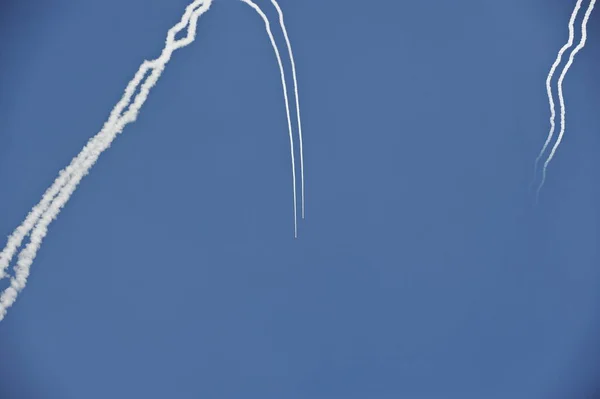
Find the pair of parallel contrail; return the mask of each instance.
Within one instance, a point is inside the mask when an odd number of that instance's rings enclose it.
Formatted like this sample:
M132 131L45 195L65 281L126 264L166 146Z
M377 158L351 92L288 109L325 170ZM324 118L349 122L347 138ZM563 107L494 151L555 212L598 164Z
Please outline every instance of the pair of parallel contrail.
M542 177L536 193L536 199L537 199L546 179L547 168L561 143L565 132L565 115L566 111L562 87L565 76L572 64L575 56L585 45L587 38L587 25L592 11L595 5L596 0L591 0L584 15L581 26L581 38L578 44L570 54L569 58L560 75L557 83L560 111L560 130L556 140L550 152L543 165L542 172ZM567 43L560 49L547 77L546 82L546 89L551 111L550 122L551 127L545 142L535 161L534 170L534 179L537 172L537 168L540 161L547 149L554 136L556 111L551 88L551 81L556 70L561 61L564 52L572 46L575 32L574 25L583 0L578 0L572 13L568 25L569 35Z
M14 276L10 280L10 286L0 294L0 321L5 317L8 308L13 305L18 295L26 285L32 264L51 223L59 214L84 176L88 174L102 152L109 148L112 142L126 125L135 121L152 88L161 76L174 51L194 42L198 18L210 8L213 0L194 0L185 10L181 20L168 31L165 45L160 56L153 61L144 61L126 88L123 96L113 109L103 127L84 147L65 169L61 170L54 182L46 191L38 204L34 206L20 226L9 237L6 245L0 254L0 279L8 277L6 270L26 236L30 235L30 242L19 253L14 268ZM259 7L250 0L241 0L258 12L265 22L266 28L277 57L282 79L291 147L294 196L294 232L297 237L297 232L294 148L287 92L283 67L279 53L271 32L268 20ZM295 66L291 48L283 20L283 14L276 0L270 0L276 8L291 58L298 120L302 185L302 216L304 216L304 181L301 124ZM183 39L175 40L175 36L187 27L187 34ZM133 96L139 87L139 94Z
M293 193L294 199L293 208L294 206L294 234L297 238L297 216L295 160L294 152L295 153L289 104L285 74L280 54L271 30L269 20L262 10L252 0L240 0L253 8L261 17L265 23L265 27L277 59L279 65L284 97L288 127L290 142L290 150L292 166ZM289 55L291 61L296 103L297 119L299 134L301 181L301 195L302 217L304 219L304 178L302 136L299 101L297 83L295 64L290 42L284 22L282 11L276 0L271 0L278 13L280 23L288 49Z

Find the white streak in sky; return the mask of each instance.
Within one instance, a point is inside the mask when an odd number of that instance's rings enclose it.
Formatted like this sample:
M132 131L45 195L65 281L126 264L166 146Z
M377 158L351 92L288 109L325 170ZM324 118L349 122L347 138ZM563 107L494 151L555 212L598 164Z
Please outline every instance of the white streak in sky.
M266 30L270 40L277 59L280 70L281 78L283 89L288 126L290 142L290 149L292 168L293 189L294 203L293 202L294 210L294 233L297 238L297 202L296 185L295 162L293 138L291 121L287 91L287 87L285 79L285 75L280 54L271 30L269 21L267 17L261 9L251 0L240 0L247 4L255 10L262 18L265 24Z
M174 51L190 44L195 39L197 19L211 7L212 0L195 0L186 10L180 22L169 30L164 48L160 56L152 61L144 61L133 79L128 85L122 98L116 105L102 129L84 148L68 167L61 171L53 184L45 193L41 200L30 212L25 220L13 233L9 238L6 246L0 254L0 276L4 277L6 269L16 250L21 244L23 239L31 232L30 242L19 254L15 268L15 275L11 280L10 286L0 294L0 321L4 318L8 309L15 301L19 292L25 287L30 271L30 267L45 236L49 225L58 215L83 177L87 175L101 153L107 149L118 133L121 133L126 125L135 121L140 109L146 100L151 88L155 85ZM175 35L189 23L187 37L175 41ZM133 103L129 104L132 96L148 71L152 71L141 87L140 91L135 97ZM121 112L129 105L128 110L121 116Z
M535 161L534 168L534 180L537 174L537 167L541 158L545 152L551 140L552 140L555 128L555 118L556 114L555 109L555 104L553 98L551 87L551 81L556 69L560 63L564 52L572 46L574 38L574 23L583 0L578 0L572 13L568 25L569 34L567 43L560 49L547 77L546 82L546 88L551 112L550 121L551 127L546 140L542 148Z
M41 216L48 208L53 199L70 179L74 171L80 168L83 162L98 145L98 143L106 137L108 132L130 102L133 95L146 73L152 66L151 62L145 61L140 68L135 76L128 85L123 96L112 111L107 122L103 126L102 130L87 143L82 150L72 161L67 167L59 172L59 176L51 186L46 191L42 197L42 200L31 210L25 220L9 237L6 247L0 253L0 279L7 277L6 270L17 249L21 244L23 240L29 233ZM188 23L192 13L202 2L195 1L187 7L185 12L180 22L173 27L168 33L166 43L169 46L173 44L175 35L183 29Z
M275 7L279 15L279 22L285 38L291 62L295 97L296 103L297 119L299 135L300 164L301 178L301 197L302 219L305 215L304 177L303 154L303 140L301 123L299 99L297 84L297 78L294 58L291 45L285 24L282 10L276 0L270 0Z
M557 149L562 141L565 130L565 114L566 110L563 95L562 84L565 77L574 60L575 55L584 47L587 39L587 24L595 4L596 0L591 0L589 4L583 19L581 29L581 37L580 41L570 54L568 61L562 71L557 82L560 107L561 127L556 141L548 157L544 163L542 171L542 179L537 191L537 197L539 193L545 181L547 168L554 156Z

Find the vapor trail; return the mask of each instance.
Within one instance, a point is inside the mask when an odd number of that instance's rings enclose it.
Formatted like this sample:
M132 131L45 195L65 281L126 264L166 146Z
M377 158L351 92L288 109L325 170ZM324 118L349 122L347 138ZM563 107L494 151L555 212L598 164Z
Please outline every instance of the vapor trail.
M291 62L295 97L296 103L297 119L299 135L300 164L301 176L301 197L302 219L305 215L304 175L303 158L303 142L301 121L299 100L296 71L294 58L291 45L285 24L282 10L276 0L270 0L275 7L279 15L279 22L285 38Z
M556 69L560 63L564 52L572 46L574 38L574 24L583 0L578 0L572 13L568 25L569 36L567 42L559 51L547 77L546 82L546 88L551 112L550 121L551 127L546 140L534 163L534 174L533 179L535 180L537 173L537 167L541 158L545 152L551 140L552 140L555 128L555 118L556 114L555 109L555 104L553 98L551 87L551 81Z
M291 120L289 108L289 102L287 92L287 88L283 66L280 54L272 33L269 22L267 17L258 5L257 5L251 0L240 0L252 7L262 18L265 24L266 30L270 40L277 59L280 70L281 79L282 83L285 102L286 113L288 124L290 143L290 150L292 167L293 189L294 203L293 201L294 211L294 234L297 238L297 204L296 183L295 162L293 138Z
M107 122L102 130L84 149L86 155L76 158L71 162L70 177L66 170L61 171L53 186L48 190L40 202L30 213L25 221L38 219L34 226L22 224L11 236L9 240L21 237L16 247L20 245L23 238L31 230L30 243L19 253L17 262L14 268L16 274L11 280L11 284L0 296L0 321L5 317L7 310L15 301L20 291L25 287L30 271L30 267L45 236L49 225L58 215L67 202L81 180L86 175L97 160L100 154L108 148L116 136L127 124L135 121L140 109L146 100L151 88L155 85L174 51L191 43L195 38L197 21L200 16L209 9L213 0L195 0L187 9L180 23L169 30L165 46L160 56L152 61L145 61L139 69L134 78L127 87L125 95L112 112L110 116L116 115L127 106L126 98L131 96L148 70L153 70L141 87L133 102L122 116L115 119L112 126ZM189 20L189 26L186 38L174 40L175 36L187 23L186 16ZM8 246L1 253L10 261L8 256L14 243ZM55 193L55 199L47 197Z
M136 89L149 69L153 68L155 62L144 61L135 76L129 83L121 99L116 105L99 133L89 140L82 150L71 162L67 167L59 172L59 176L43 195L41 201L32 209L19 227L9 236L7 244L0 254L0 279L7 277L6 271L16 251L44 212L48 209L52 200L56 196L71 177L73 172L81 167L82 163L107 135L117 119L121 117L122 112L129 104ZM166 46L172 46L176 43L174 40L176 35L188 24L194 10L205 2L196 0L187 7L179 23L168 31L166 42ZM211 6L209 2L207 7Z
M562 71L557 83L558 89L560 107L561 127L556 141L548 157L544 163L542 173L542 179L537 191L537 197L539 193L545 181L547 168L562 140L565 130L565 106L562 87L562 84L568 70L572 64L575 56L585 45L587 38L587 24L590 16L595 4L596 0L591 0L589 4L583 19L581 29L581 37L580 41L570 54L568 61Z

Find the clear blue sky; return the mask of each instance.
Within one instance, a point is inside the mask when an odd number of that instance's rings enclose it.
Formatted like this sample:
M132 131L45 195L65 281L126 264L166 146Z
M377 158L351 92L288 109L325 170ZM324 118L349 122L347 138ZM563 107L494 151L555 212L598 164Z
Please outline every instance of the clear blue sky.
M247 6L237 0L215 0L212 9L199 20L197 41L175 53L139 117L101 158L52 227L33 267L29 284L0 326L0 399L190 398L325 399L553 399L594 397L600 357L598 209L600 9L591 18L589 40L565 80L568 125L564 143L551 167L540 205L534 209L529 191L533 161L547 134L549 110L544 85L547 72L567 36L566 25L575 0L292 1L281 0L296 57L305 140L307 217L294 240L288 136L278 68L260 18ZM159 55L168 29L178 21L189 0L6 0L0 7L0 56L0 236L10 235L61 169L100 128L141 62ZM276 13L268 0L257 0L275 24ZM275 28L277 42L284 48L282 33Z

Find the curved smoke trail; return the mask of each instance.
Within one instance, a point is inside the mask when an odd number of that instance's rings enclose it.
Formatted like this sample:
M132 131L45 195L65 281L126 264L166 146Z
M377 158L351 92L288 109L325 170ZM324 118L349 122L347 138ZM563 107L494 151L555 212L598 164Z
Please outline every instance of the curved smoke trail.
M301 207L302 219L305 215L305 199L304 174L303 151L303 144L302 127L300 113L299 97L298 92L297 79L295 63L291 45L285 24L282 10L276 0L270 0L278 12L280 25L284 35L291 63L295 97L296 103L297 118L299 137L300 164L301 178Z
M561 112L560 111L561 123L560 122L561 127L556 141L548 157L544 163L542 171L542 179L537 191L537 195L539 198L539 193L545 181L547 168L554 156L557 149L562 141L565 130L565 111L566 111L565 107L562 84L565 77L574 60L575 55L584 47L587 39L587 24L595 4L596 0L591 0L589 4L583 19L581 29L581 33L582 35L579 43L572 51L568 60L559 77L557 85Z
M293 138L291 120L289 108L289 102L287 92L287 88L283 66L280 54L271 30L269 21L267 17L258 5L257 5L251 0L240 0L247 4L255 10L261 17L265 23L265 27L277 59L280 71L284 97L289 134L290 144L290 149L292 168L293 190L294 224L294 232L296 238L297 236L297 204L296 183L295 162Z
M555 119L556 115L555 108L551 87L551 81L556 69L560 63L564 52L572 46L574 38L574 24L579 10L581 6L582 0L578 0L572 13L568 25L569 34L567 43L560 49L547 77L546 82L546 89L550 107L551 114L550 119L550 123L551 127L545 142L534 163L534 174L533 179L535 180L537 173L537 168L540 160L553 137L555 128Z

